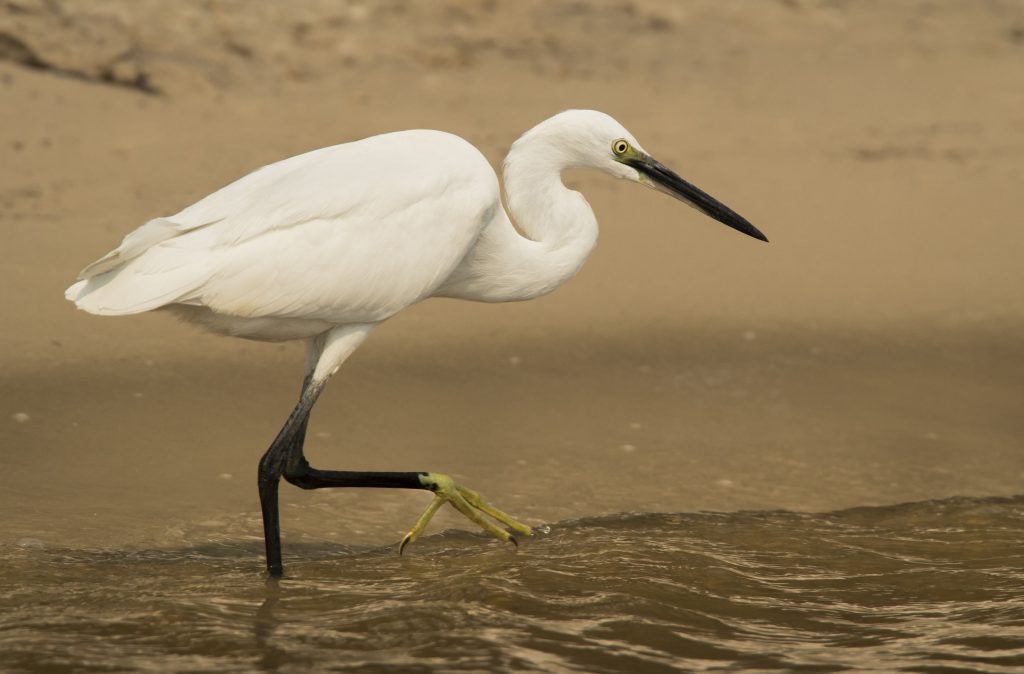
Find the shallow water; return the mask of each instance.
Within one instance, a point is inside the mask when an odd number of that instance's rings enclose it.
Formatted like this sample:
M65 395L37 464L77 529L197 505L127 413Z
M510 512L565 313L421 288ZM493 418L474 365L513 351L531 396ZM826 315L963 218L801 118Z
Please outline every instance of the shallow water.
M1024 371L1019 339L959 335L864 342L788 334L731 337L727 332L705 342L654 340L643 353L607 345L581 355L556 348L463 350L449 360L415 354L354 361L314 411L307 450L314 466L331 469L446 471L543 533L515 549L471 532L473 526L446 507L403 558L394 547L431 498L403 490L300 490L285 486L280 494L286 579L268 583L263 571L262 530L254 480L256 462L294 400L296 353L286 351L255 368L248 352L215 360L91 361L0 376L0 406L26 414L0 426L0 566L0 672L472 671L477 672L841 671L1024 671L1024 456L1020 451ZM529 353L532 359L513 365L503 355Z
M686 670L769 671L1021 671L1024 666L1024 497L980 499L961 498L815 514L772 512L617 515L557 522L516 550L477 535L455 530L424 538L402 558L392 548L302 544L286 546L288 577L276 583L262 577L259 541L223 539L177 549L61 548L27 537L2 552L5 581L0 597L0 651L6 671L33 672L90 671L514 671L649 672Z

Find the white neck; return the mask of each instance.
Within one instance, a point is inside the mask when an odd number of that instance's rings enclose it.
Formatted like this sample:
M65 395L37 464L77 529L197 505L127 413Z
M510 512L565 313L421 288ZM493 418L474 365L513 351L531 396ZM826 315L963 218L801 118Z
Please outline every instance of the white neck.
M582 194L565 187L561 180L562 170L581 165L571 153L549 142L550 136L542 126L529 131L513 145L504 163L505 190L509 211L525 237L519 234L503 209L498 209L494 218L485 228L473 248L445 284L437 291L436 295L493 302L524 300L551 292L576 274L595 246L598 233L596 218Z

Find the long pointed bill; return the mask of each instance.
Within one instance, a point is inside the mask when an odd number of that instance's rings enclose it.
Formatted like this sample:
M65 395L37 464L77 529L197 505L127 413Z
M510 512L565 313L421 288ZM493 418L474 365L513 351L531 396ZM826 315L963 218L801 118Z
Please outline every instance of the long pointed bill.
M767 242L766 236L744 218L694 185L686 181L670 169L651 157L647 155L627 160L623 162L636 169L651 187L683 201L714 219L738 231L760 240Z

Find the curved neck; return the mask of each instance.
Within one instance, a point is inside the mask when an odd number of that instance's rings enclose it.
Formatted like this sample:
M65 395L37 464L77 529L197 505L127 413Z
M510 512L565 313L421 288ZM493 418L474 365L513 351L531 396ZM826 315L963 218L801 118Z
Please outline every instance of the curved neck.
M498 209L494 218L485 228L473 248L438 294L448 296L495 302L525 300L551 292L576 274L595 246L598 233L596 218L582 194L565 187L561 180L561 170L578 165L573 159L548 143L544 137L528 133L513 145L504 163L505 192L509 212L523 234L518 233L503 209Z
M573 248L575 244L590 243L579 264L584 261L596 241L597 233L596 219L589 205L580 193L566 188L561 179L562 170L576 166L568 157L561 156L541 142L525 142L521 140L514 145L505 160L503 173L507 203L514 221L527 238L540 243L551 253L567 246Z

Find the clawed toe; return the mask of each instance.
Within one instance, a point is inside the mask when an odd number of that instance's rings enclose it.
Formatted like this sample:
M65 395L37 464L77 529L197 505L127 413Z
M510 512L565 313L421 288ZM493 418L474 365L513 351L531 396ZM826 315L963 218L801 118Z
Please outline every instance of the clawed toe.
M407 545L415 541L442 505L446 502L491 535L505 542L510 542L518 548L518 542L511 531L527 536L533 535L530 527L517 521L507 514L485 502L478 493L457 484L450 476L439 473L425 473L420 476L420 480L424 487L434 492L434 499L413 527L403 538L399 545L398 551L401 556ZM511 530L505 530L483 516L487 516Z

